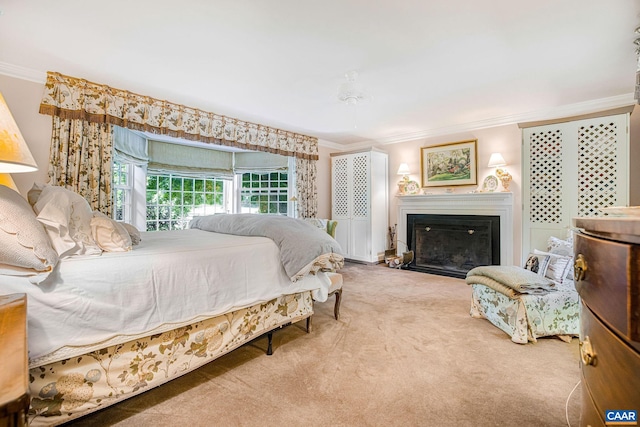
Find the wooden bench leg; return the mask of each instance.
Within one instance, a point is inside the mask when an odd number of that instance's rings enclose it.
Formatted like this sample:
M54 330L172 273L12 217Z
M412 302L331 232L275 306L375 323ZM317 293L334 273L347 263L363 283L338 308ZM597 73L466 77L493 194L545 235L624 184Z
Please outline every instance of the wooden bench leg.
M306 320L306 332L309 333L311 332L312 328L312 321L311 317L313 316L308 316Z
M273 354L272 345L273 331L271 331L267 333L268 342L267 355L271 355Z
M335 292L336 302L335 300L334 312L334 316L337 321L339 318L339 313L341 300L342 292L342 287Z

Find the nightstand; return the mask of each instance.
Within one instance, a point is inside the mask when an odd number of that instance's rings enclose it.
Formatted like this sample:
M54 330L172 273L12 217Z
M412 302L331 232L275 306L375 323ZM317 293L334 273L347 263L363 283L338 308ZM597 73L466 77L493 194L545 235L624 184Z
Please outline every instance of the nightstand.
M0 297L0 359L3 365L0 371L0 427L27 426L27 417L30 401L28 390L27 322L27 299L25 294L13 294Z

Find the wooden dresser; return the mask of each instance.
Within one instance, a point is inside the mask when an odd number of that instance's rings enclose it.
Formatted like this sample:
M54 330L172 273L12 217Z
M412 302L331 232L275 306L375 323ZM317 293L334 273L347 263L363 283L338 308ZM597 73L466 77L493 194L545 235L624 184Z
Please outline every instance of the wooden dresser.
M605 426L605 410L635 410L640 415L640 220L625 218L576 218L573 223L581 230L576 235L574 245L576 287L581 298L580 360L582 379L582 401L581 426Z
M27 320L27 300L25 294L13 294L0 297L0 427L25 426L30 402L28 392Z

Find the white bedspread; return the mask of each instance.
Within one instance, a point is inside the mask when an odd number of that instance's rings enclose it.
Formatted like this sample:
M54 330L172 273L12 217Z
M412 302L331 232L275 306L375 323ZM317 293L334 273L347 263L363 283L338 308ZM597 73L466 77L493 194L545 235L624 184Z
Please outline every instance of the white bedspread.
M310 275L293 283L283 269L276 244L266 237L235 236L188 229L190 230L142 233L142 242L131 252L104 253L100 256L83 256L62 260L48 278L38 285L30 284L27 279L13 276L0 276L0 294L28 293L28 335L30 366L34 367L55 361L47 355L57 350L55 360L75 356L102 347L107 343L111 345L188 324L197 319L223 313L273 299L278 296L314 289L314 299L321 301L326 300L330 281L325 273Z

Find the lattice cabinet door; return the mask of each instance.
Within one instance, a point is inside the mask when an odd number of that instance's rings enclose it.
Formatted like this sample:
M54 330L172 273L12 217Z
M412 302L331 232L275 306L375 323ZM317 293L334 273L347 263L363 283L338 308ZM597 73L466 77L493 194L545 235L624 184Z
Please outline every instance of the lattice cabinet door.
M350 185L349 168L350 158L346 157L332 157L332 218L337 219L350 218L351 214L350 203Z
M371 198L371 152L357 153L353 155L351 164L352 192L352 208L350 246L350 259L370 261L371 255L371 236L372 232L371 225L371 211L372 207Z
M350 245L349 245L351 230L350 222L351 218L351 197L352 191L351 187L350 166L351 161L349 156L332 157L332 219L338 221L338 225L336 229L336 239L346 254L350 253Z
M610 116L523 129L523 258L535 249L545 250L549 236L566 238L573 217L591 217L604 215L599 208L628 204L628 161L629 139L628 126L629 114Z
M377 262L384 254L388 229L388 154L372 148L371 149L348 153L332 153L332 219L337 220L336 239L340 244L347 259L368 262Z
M370 197L370 153L362 153L360 154L355 154L352 159L351 177L353 184L352 188L353 192L352 201L352 218L368 218L370 215L369 211L371 206Z

